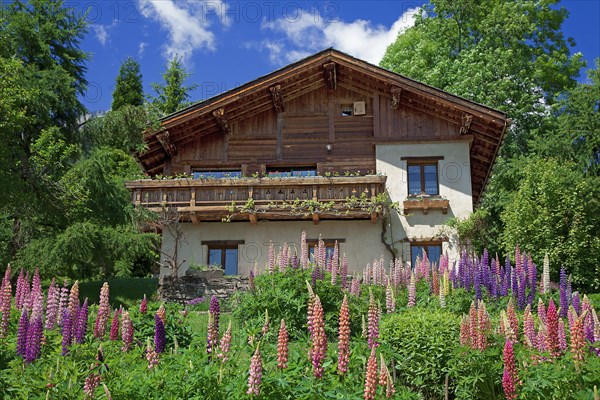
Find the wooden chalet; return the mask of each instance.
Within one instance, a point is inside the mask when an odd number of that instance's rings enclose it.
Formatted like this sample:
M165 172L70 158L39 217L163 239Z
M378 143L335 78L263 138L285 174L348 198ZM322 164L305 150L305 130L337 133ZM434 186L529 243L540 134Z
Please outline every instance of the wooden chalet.
M145 134L146 150L137 156L141 166L153 179L127 182L133 203L159 212L166 209L176 212L185 234L176 240L163 230L163 254L176 254L184 268L193 264L220 264L229 274L246 274L255 263L264 267L270 240L277 246L297 243L304 229L311 241L322 237L330 247L336 240L356 270L382 255L390 259L392 249L406 261L411 261L425 249L434 261L443 252L456 253L452 236L442 228L449 217L467 217L481 197L509 122L504 113L428 86L332 49L327 49L241 86L163 118L160 130ZM387 207L390 201L398 204L397 210Z

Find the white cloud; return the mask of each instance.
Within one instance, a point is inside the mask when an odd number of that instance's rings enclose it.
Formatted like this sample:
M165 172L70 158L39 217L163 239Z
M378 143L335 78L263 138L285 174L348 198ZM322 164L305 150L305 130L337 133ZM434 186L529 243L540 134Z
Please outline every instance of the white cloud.
M217 19L223 25L228 27L229 21L226 16L227 6L222 0L198 1L148 0L138 0L141 12L144 17L153 19L159 22L162 28L168 32L169 42L163 46L163 54L168 60L176 56L182 57L184 62L188 62L194 50L201 49L212 51L216 50L216 41L214 33L210 29L212 20Z
M138 58L141 59L143 58L143 56L145 49L148 44L147 42L140 42L138 46Z
M309 13L304 13L298 20L281 19L262 23L262 29L284 35L280 40L271 38L250 46L268 51L270 60L276 64L281 64L295 61L323 48L332 47L374 64L378 64L383 56L388 46L395 41L399 32L414 25L414 16L420 12L420 8L407 9L389 28L382 25L373 25L371 21L359 19L351 22L337 21L328 21L324 18L315 18ZM277 42L277 46L272 45Z
M91 27L93 31L95 36L102 46L105 46L106 44L109 39L109 34L106 26L99 24L91 24L90 27Z

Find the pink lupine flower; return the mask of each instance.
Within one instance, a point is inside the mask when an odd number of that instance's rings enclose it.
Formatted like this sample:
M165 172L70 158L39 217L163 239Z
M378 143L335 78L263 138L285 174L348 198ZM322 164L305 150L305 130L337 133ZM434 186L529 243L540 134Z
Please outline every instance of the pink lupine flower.
M275 272L275 259L274 246L272 242L272 241L269 242L268 255L268 260L267 269L268 273L272 273Z
M578 317L576 312L573 307L570 307L567 313L567 317L569 330L571 330L575 321L577 318Z
M378 342L379 334L379 310L377 304L376 304L371 290L369 290L370 298L368 310L368 344L369 348L376 347L380 344Z
M109 297L109 285L105 281L100 291L100 298L99 305L94 328L94 337L101 338L105 335L110 312Z
M512 342L508 339L505 344L503 355L504 365L504 370L502 382L503 387L505 396L507 400L513 400L517 398L517 387L519 383L518 373L516 367L514 356L514 352Z
M280 369L286 369L288 361L288 349L289 335L285 323L284 318L281 321L278 337L277 355L278 367Z
M544 303L541 298L539 298L538 303L537 312L539 320L544 324L546 324L546 308Z
M338 352L338 373L341 375L346 375L348 368L350 353L350 316L347 296L345 295L340 309L339 322Z
M393 291L391 283L391 282L388 278L388 284L386 288L386 312L389 313L394 313L395 311L396 305Z
M260 386L262 378L262 359L258 345L251 360L249 372L248 387L247 394L252 395L258 396L260 393Z
M311 343L310 356L312 360L313 369L313 373L316 378L321 378L324 372L323 365L323 361L326 355L327 349L327 337L325 331L324 312L318 295L315 295L315 298L313 308L313 331L311 337Z
M582 312L582 315L576 319L571 330L570 335L570 347L577 370L583 360L586 348L586 342L584 328L584 320L587 313L587 310Z
M514 305L511 298L509 301L507 308L506 314L507 314L508 321L512 330L515 335L515 338L514 343L518 342L519 325L518 318L515 311Z
M307 232L303 231L301 237L300 261L300 265L302 269L306 269L308 266L308 255L309 253L306 238L306 233Z
M531 312L531 306L532 305L528 304L524 312L524 320L523 327L524 333L525 343L528 347L535 348L537 347L536 333L535 328L535 323L533 315Z
M100 374L90 373L86 378L83 389L84 395L84 399L91 399L95 398L95 390L99 385L102 379Z
M545 325L541 322L536 336L537 342L537 350L540 352L545 352L546 350L546 336L547 338Z
M48 296L46 310L46 317L45 328L49 330L53 330L56 326L59 309L59 302L60 290L56 284L54 278L53 278L49 287L48 292Z
M558 338L559 348L562 352L566 351L567 347L565 328L564 320L561 318L559 318L558 331Z
M356 297L359 297L360 295L360 278L361 277L357 276L353 278L350 285L350 294Z
M541 292L542 294L549 293L550 289L550 266L548 254L545 254L543 262L542 283L541 288Z
M439 295L440 289L439 273L438 273L437 269L434 269L432 272L432 278L433 294L437 296Z
M23 294L25 283L25 278L23 269L21 269L18 276L17 280L15 296L15 305L18 310L21 310L23 307Z
M553 357L557 357L561 354L559 346L558 329L558 316L556 308L554 303L552 299L550 299L549 304L547 311L547 318L546 329L547 333L546 340L546 350L550 352Z
M162 303L156 313L163 322L163 324L167 325L166 324L166 310L164 306L164 303Z
M121 335L123 343L122 350L125 352L129 350L133 342L134 333L134 329L133 324L128 311L123 311L121 318Z
M289 247L287 243L284 243L281 249L280 248L279 263L279 271L283 273L286 269L288 265L289 257L288 258Z
M147 299L146 294L144 294L143 298L140 304L140 308L139 310L141 314L143 314L147 313L147 308L148 310L147 303Z
M211 356L217 346L219 338L219 329L220 307L219 302L217 297L213 295L211 298L209 309L209 315L207 333L207 353Z
M379 367L378 382L379 386L386 386L387 380L387 367L384 359L383 354L380 353L380 360Z
M408 302L407 307L412 307L416 305L416 279L414 273L411 274L410 282L408 288Z
M375 398L377 385L377 364L376 351L375 347L372 346L370 355L368 359L367 364L365 375L365 385L363 398L366 400L372 400Z
M383 356L383 354L380 354L380 362L381 366L379 380L380 385L385 386L386 390L385 389L386 398L392 398L395 391L393 380L389 372L387 365Z
M149 337L147 340L146 349L146 358L148 362L148 369L152 369L158 365L159 361L159 355L155 348L151 345ZM160 320L160 317L155 319Z
M76 320L79 304L79 286L78 281L75 281L70 290L68 306L68 309L71 315L72 320Z
M315 295L313 290L312 287L308 281L306 281L307 288L308 290L307 313L307 328L312 338L313 330L314 319L313 316L313 308L315 299Z
M484 302L480 299L477 314L477 338L475 348L481 351L485 350L488 344L487 340L487 336L491 329L491 321Z
M111 325L109 340L114 341L118 340L119 336L119 319L122 309L123 308L119 308L114 311L113 317Z
M227 329L224 334L220 341L219 346L219 352L217 356L224 364L228 360L228 356L231 342L232 338L231 327L231 321L230 319Z
M477 342L478 324L477 315L477 311L475 303L475 301L472 301L469 312L469 321L470 333L469 331L471 347L475 348Z
M62 326L63 310L67 308L69 293L68 284L66 280L63 282L63 286L60 290L59 304L58 309L57 323L61 328Z
M587 295L584 295L582 303L582 316L585 312L585 318L583 323L584 327L584 335L587 340L592 343L594 342L594 324L592 312L593 308L592 304Z
M11 268L9 264L5 273L0 290L0 313L1 317L0 322L0 338L3 338L7 336L9 326L10 318L10 314L12 295L12 288L10 280Z

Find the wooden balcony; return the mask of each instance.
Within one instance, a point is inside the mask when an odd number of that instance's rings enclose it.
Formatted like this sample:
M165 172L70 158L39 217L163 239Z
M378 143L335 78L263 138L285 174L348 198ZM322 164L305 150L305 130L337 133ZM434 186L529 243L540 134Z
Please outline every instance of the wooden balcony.
M436 197L417 197L415 198L408 198L404 200L403 205L404 213L407 213L411 210L422 210L423 214L428 214L429 209L440 209L443 214L447 214L449 206L449 200Z
M128 181L125 185L132 193L132 201L135 206L142 206L157 212L167 209L177 209L180 220L196 223L203 221L249 221L254 224L261 220L312 220L315 224L324 219L369 219L374 223L385 207L384 197L386 176L367 176L345 177L267 178L209 179L194 179L190 178L163 180L146 180Z

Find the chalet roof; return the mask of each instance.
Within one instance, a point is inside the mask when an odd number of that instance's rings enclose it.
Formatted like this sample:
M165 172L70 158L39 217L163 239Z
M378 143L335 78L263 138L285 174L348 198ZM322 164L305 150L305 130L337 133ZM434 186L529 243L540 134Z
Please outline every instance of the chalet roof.
M147 146L145 151L137 155L143 169L150 174L161 173L164 162L178 147L203 136L228 130L228 123L262 112L277 106L272 89L279 84L285 103L318 88L332 84L327 77L327 68L334 67L335 84L354 90L358 89L373 94L379 94L407 106L453 123L460 127L459 134L472 136L471 155L471 173L474 204L482 195L507 127L510 122L505 113L435 88L330 48L317 53L247 83L169 115L161 119L161 130L146 133L144 139ZM375 137L373 143L384 141Z

